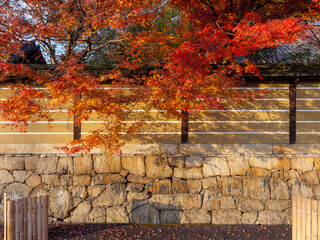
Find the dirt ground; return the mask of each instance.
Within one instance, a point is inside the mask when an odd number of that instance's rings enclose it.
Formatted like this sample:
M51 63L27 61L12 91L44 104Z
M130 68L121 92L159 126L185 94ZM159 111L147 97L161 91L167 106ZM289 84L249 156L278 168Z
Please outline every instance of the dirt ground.
M212 239L216 240L235 239L252 240L283 239L291 239L291 226L226 226L204 225L149 225L127 224L63 224L55 223L53 224L49 224L49 239L56 240L75 239L112 239L116 240L123 239L127 240L134 239L151 239L155 240L160 239L168 239L172 240L177 239L194 239L198 240L203 239ZM0 225L0 239L3 239L3 225Z

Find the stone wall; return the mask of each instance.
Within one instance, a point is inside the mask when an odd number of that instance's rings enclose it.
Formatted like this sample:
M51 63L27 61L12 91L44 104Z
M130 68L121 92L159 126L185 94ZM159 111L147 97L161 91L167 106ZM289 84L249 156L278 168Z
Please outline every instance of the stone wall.
M291 195L299 195L320 200L319 170L320 166L320 145L283 145L261 144L219 145L204 144L198 145L172 145L125 145L121 155L109 156L97 151L89 155L81 155L67 156L48 145L0 145L0 198L6 191L11 199L23 196L35 196L49 192L49 213L51 221L76 222L139 223L191 223L234 224L291 224ZM3 221L3 199L0 208L0 221Z

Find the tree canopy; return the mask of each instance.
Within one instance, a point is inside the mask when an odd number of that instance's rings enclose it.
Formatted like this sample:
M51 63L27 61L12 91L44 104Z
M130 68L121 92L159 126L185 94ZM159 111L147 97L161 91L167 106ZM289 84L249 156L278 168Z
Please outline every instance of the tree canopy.
M14 122L22 131L28 123L42 120L53 121L49 109L66 109L77 118L75 122L80 123L94 113L105 123L103 128L94 131L87 137L73 141L71 147L67 149L70 153L82 150L89 151L95 147L104 147L112 152L123 144L123 135L134 134L142 123L130 124L124 122L139 101L144 101L147 110L153 108L165 110L166 114L182 117L198 109L224 109L230 104L243 102L254 97L251 93L239 92L236 87L243 83L243 74L248 73L261 77L257 68L248 56L262 49L276 47L282 44L295 42L297 38L304 38L308 26L305 21L318 17L318 5L317 1L285 0L157 0L36 0L0 0L0 79L4 82L15 77L27 76L24 80L12 85L13 95L0 103L1 114L4 119ZM10 60L14 54L24 55L20 48L27 42L35 42L40 45L46 58L58 67L51 71L38 70L27 65L13 64ZM112 63L115 69L105 76L96 76L85 70L84 63ZM122 69L138 69L150 65L156 69L147 76L124 76ZM113 89L105 89L100 86L108 80L112 80ZM40 85L44 87L46 91L33 87ZM47 105L40 100L46 100Z

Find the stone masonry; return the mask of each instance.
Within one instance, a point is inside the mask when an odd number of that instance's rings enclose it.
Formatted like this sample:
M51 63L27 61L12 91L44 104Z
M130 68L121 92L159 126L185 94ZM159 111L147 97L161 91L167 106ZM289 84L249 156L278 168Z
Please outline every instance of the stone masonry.
M47 145L32 145L10 146L0 145L0 221L3 221L3 192L11 199L27 196L34 196L49 193L49 211L50 221L109 223L192 223L215 224L291 224L291 196L296 195L320 200L320 144L288 145L256 144L217 145L207 144L169 144L167 145L126 145L122 150L122 154L109 156L100 150L88 155L83 154L68 156Z

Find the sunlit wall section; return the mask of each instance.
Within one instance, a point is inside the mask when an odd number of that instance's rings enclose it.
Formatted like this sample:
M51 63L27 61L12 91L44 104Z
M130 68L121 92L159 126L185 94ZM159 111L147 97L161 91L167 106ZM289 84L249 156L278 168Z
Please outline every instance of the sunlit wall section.
M297 143L320 143L320 83L308 81L303 81L297 85L297 111Z
M289 125L289 101L288 97L289 85L285 83L273 83L267 84L249 83L239 88L240 91L250 91L256 93L266 91L261 98L257 98L252 101L245 102L244 104L231 106L225 110L215 110L203 111L201 115L190 121L190 132L189 143L215 143L219 144L236 143L288 143L289 139L288 133Z

